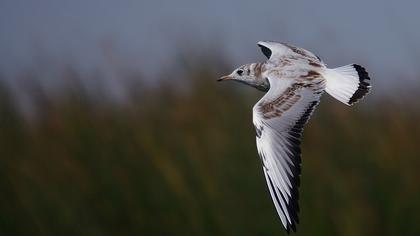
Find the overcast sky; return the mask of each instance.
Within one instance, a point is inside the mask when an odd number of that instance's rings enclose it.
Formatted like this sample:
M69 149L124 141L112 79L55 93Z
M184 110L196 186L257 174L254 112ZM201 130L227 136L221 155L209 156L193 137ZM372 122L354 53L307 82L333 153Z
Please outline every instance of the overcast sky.
M188 0L171 1L155 0L113 0L0 0L0 71L11 76L34 64L39 63L40 55L54 62L71 62L82 70L90 70L102 65L106 56L103 48L108 44L112 45L119 56L129 67L149 68L149 72L158 71L160 65L170 62L179 47L221 47L231 63L235 65L264 59L255 45L258 40L268 40L288 42L309 49L319 55L329 66L333 67L355 62L365 65L374 77L376 86L385 87L396 84L401 84L401 80L408 82L419 80L420 68L420 1L365 1L361 0L343 1L330 0L326 1L299 0L289 1L272 0L268 1L239 1L214 0L210 1Z

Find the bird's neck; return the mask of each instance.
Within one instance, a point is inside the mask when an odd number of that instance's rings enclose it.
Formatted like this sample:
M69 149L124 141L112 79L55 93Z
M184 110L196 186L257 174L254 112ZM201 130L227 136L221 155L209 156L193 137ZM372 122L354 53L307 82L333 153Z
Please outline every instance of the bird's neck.
M268 79L263 76L263 73L265 69L265 64L263 63L254 63L250 66L253 73L254 81L251 83L249 84L259 90L266 92L269 90L270 86Z
M253 70L253 74L257 79L261 79L262 78L262 74L264 69L264 63L253 63L250 65L252 72Z

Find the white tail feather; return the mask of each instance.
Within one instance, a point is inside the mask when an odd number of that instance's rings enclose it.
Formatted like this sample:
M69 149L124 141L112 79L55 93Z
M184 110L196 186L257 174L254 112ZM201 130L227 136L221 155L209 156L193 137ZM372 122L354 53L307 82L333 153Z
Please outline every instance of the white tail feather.
M338 100L342 102L347 105L351 105L355 103L365 96L369 91L371 87L369 83L370 79L365 69L359 65L355 64L351 64L333 69L327 69L324 76L327 82L326 85L326 92Z

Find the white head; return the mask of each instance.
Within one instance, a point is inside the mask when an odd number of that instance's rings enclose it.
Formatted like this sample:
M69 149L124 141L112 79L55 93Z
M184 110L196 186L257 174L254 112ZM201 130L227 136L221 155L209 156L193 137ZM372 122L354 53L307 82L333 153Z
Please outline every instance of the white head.
M222 77L217 81L225 81L230 80L240 82L249 85L258 89L259 90L263 91L267 91L270 87L269 83L267 79L262 77L262 70L263 64L261 63L252 63L254 64L249 64L243 65L233 71L231 74Z

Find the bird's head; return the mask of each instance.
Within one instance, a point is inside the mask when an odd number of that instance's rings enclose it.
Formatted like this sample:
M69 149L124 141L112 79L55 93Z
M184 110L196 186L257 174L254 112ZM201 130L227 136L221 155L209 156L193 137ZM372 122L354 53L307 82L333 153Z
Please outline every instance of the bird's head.
M222 77L217 80L220 81L235 81L243 83L249 85L258 89L262 91L268 91L269 87L269 84L267 80L267 79L261 77L262 64L260 63L256 63L252 64L249 64L243 65L236 69L230 74Z

